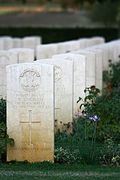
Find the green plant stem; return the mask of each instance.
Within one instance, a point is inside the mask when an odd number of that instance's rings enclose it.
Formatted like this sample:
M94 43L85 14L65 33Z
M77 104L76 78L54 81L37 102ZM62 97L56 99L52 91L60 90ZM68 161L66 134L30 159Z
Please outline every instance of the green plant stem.
M87 128L86 119L85 122L85 140L87 140Z
M96 126L97 122L95 122L94 126L94 130L92 140L92 145L93 149L92 154L92 161L94 156L95 151L95 147L96 137L96 128L97 124Z

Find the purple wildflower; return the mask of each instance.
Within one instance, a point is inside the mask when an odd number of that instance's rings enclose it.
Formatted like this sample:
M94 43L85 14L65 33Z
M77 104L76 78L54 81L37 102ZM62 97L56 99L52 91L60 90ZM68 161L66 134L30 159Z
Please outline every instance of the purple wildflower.
M93 117L89 117L89 119L93 120Z
M89 119L93 120L95 123L98 119L99 120L101 119L97 117L97 115L96 115L92 117L89 117Z
M88 114L84 113L84 117L88 116L86 115Z

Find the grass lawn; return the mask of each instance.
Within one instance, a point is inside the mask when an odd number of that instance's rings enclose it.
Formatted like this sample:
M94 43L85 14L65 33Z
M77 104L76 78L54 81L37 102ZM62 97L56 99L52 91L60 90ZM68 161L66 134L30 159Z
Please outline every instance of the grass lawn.
M41 3L37 4L17 4L13 3L15 4L10 5L12 4L0 4L0 8L20 8L18 7L23 8L34 8L32 7L36 8L41 7L54 8L61 8L61 4L57 3L53 3L39 4Z
M0 164L0 180L13 180L28 179L32 180L32 179L51 180L96 180L120 180L120 167L110 167L104 166L106 167L100 166L85 166L77 164L70 165L64 164L60 164L40 163L35 163L27 164L29 163L23 164L18 163L16 164Z

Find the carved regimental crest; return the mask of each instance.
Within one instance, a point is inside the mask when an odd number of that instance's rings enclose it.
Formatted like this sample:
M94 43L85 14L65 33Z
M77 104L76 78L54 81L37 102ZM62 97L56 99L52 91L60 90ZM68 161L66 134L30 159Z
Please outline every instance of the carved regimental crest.
M55 66L55 81L59 81L62 77L62 71L60 67L59 66Z
M19 78L20 78L20 83L22 87L25 91L33 91L39 88L40 84L40 74L34 70L32 69L28 69L26 70L22 73L21 74Z

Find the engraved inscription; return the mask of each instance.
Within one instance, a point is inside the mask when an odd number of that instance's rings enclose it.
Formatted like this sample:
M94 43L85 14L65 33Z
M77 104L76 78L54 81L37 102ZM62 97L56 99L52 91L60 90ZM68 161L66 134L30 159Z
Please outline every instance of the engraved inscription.
M59 66L55 66L55 81L57 81L61 79L62 77L62 71L60 67Z
M19 94L18 93L14 94L15 99L14 106L17 106L15 107L19 106L19 108L23 108L25 109L27 107L32 108L30 109L39 107L39 111L41 112L45 111L43 112L48 112L48 110L50 107L50 106L47 102L47 100L45 96L44 95L44 94L39 95L38 93L36 96L36 94L32 92L31 94L30 92L30 94L26 92L27 93L21 94L23 93Z
M40 84L40 74L34 70L32 69L28 69L26 70L22 73L21 74L19 78L20 79L20 83L22 87L25 91L33 91L39 88Z

